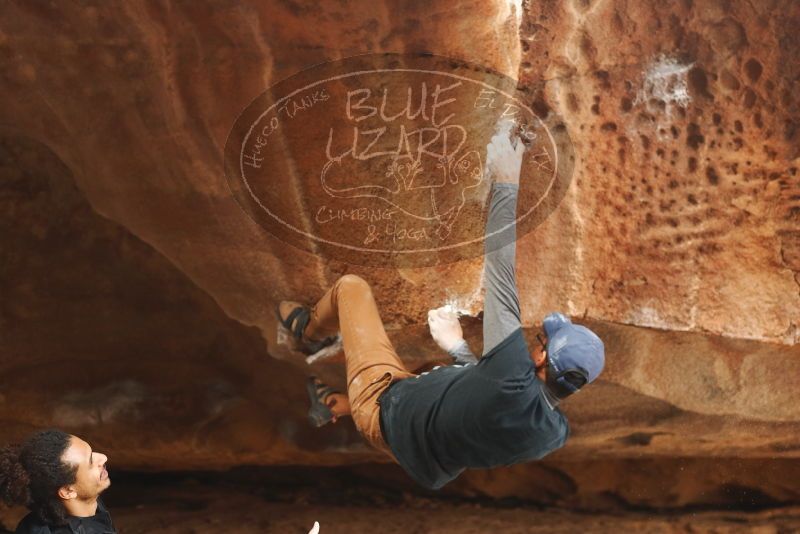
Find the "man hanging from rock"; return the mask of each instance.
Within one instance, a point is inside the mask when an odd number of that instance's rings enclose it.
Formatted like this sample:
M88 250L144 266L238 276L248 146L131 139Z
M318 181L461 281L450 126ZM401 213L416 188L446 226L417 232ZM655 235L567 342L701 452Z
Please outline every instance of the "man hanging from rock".
M311 310L288 300L277 306L280 320L304 349L314 351L329 343L332 335L340 331L346 363L347 393L340 393L311 377L308 386L313 405L308 415L317 427L350 414L358 430L369 443L401 465L414 480L428 488L439 489L468 468L490 468L539 459L564 445L569 433L569 423L557 404L596 379L604 367L604 345L598 336L559 313L548 314L543 321L543 334L537 336L539 344L530 352L523 335L515 276L516 206L524 143L511 141L508 127L494 136L487 148L487 168L494 180L486 231L484 276L486 289L483 324L484 348L481 359L475 358L463 338L457 316L441 309L429 311L429 325L435 341L454 358L456 363L419 374L408 372L388 339L368 282L355 275L343 275Z

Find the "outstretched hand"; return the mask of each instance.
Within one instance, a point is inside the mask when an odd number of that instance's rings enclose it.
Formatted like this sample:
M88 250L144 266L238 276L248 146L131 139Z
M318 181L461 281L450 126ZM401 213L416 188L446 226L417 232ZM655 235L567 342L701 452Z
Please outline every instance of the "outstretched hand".
M515 137L512 144L512 126L510 122L503 123L498 131L487 146L487 155L486 160L487 168L493 177L496 183L505 183L518 184L520 175L523 155L525 150L525 146L520 139Z
M434 340L440 348L448 352L457 347L463 339L463 332L459 322L457 314L448 306L445 306L428 311L428 322L431 334Z

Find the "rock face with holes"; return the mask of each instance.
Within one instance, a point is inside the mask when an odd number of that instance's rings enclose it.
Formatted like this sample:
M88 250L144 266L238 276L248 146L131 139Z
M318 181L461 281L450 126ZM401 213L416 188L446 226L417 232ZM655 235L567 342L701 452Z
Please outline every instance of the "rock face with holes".
M731 487L760 487L768 502L796 499L796 491L755 477L766 457L797 458L800 405L796 396L800 307L800 96L800 6L794 1L627 2L579 0L547 3L477 2L467 10L454 1L391 8L368 1L349 8L290 1L266 4L141 6L3 4L0 11L3 166L3 300L0 317L3 384L0 396L5 438L20 436L35 426L61 424L100 442L125 467L224 467L246 463L341 463L374 458L348 425L316 432L305 426L302 381L310 369L277 340L273 306L283 298L311 301L345 271L360 274L372 283L388 332L411 369L437 358L424 324L425 311L450 299L475 314L481 309L480 259L422 269L371 269L321 259L277 241L249 219L230 194L222 167L222 149L236 115L270 84L320 62L368 52L411 51L459 57L519 78L536 113L562 124L574 145L575 168L571 186L556 212L518 242L518 279L525 324L531 336L544 313L559 309L594 327L607 343L607 367L598 384L565 405L574 436L549 467L517 468L499 483L473 475L459 489L505 495L535 491L529 482L547 471L558 487L552 499L610 493L646 505L683 505ZM677 474L670 480L682 489L660 500L658 489L640 494L624 482L629 459L643 455L672 469L685 457L726 457L719 464L689 461L711 486L694 486ZM319 364L313 371L335 382L342 376L336 364ZM752 469L726 478L718 474L745 457ZM479 323L465 328L474 349L480 348ZM586 468L599 455L614 464L605 471Z
M533 257L575 311L624 323L668 329L706 331L733 337L761 339L790 344L798 342L798 230L800 226L798 159L798 40L790 29L799 16L797 3L704 2L638 3L572 1L559 8L539 7L523 30L522 80L550 79L541 97L542 104L565 117L580 161L573 197L545 236L577 235L571 248L550 245L548 254L535 249ZM550 264L571 266L560 274Z

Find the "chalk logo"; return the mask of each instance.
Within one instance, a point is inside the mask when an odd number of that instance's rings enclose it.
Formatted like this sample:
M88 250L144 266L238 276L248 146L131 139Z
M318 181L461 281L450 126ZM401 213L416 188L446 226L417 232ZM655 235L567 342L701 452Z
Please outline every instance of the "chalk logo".
M537 116L528 104L534 94L518 90L515 81L482 67L461 61L429 55L384 54L359 56L314 67L276 84L251 103L236 121L225 147L225 172L235 197L250 216L275 237L300 249L351 263L382 266L424 266L461 260L484 253L484 230L492 178L485 169L486 147L498 124L512 122L515 133L527 146L520 183L516 237L528 232L548 216L561 200L571 178L573 158L566 131L552 112L545 117ZM514 232L508 227L498 231L514 239Z

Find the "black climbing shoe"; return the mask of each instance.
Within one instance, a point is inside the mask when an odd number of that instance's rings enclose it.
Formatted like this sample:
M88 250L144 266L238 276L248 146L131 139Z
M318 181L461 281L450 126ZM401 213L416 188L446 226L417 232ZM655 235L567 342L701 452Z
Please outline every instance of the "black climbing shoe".
M299 305L293 309L285 319L281 316L280 303L276 306L276 314L280 323L288 330L294 339L298 342L300 351L307 355L312 355L329 346L336 342L338 336L330 336L320 340L312 340L304 337L303 333L310 320L310 308Z
M325 399L331 394L340 392L325 384L312 375L307 381L306 386L311 404L308 414L309 420L313 426L320 427L330 422L334 419L334 415L330 408L325 404Z

